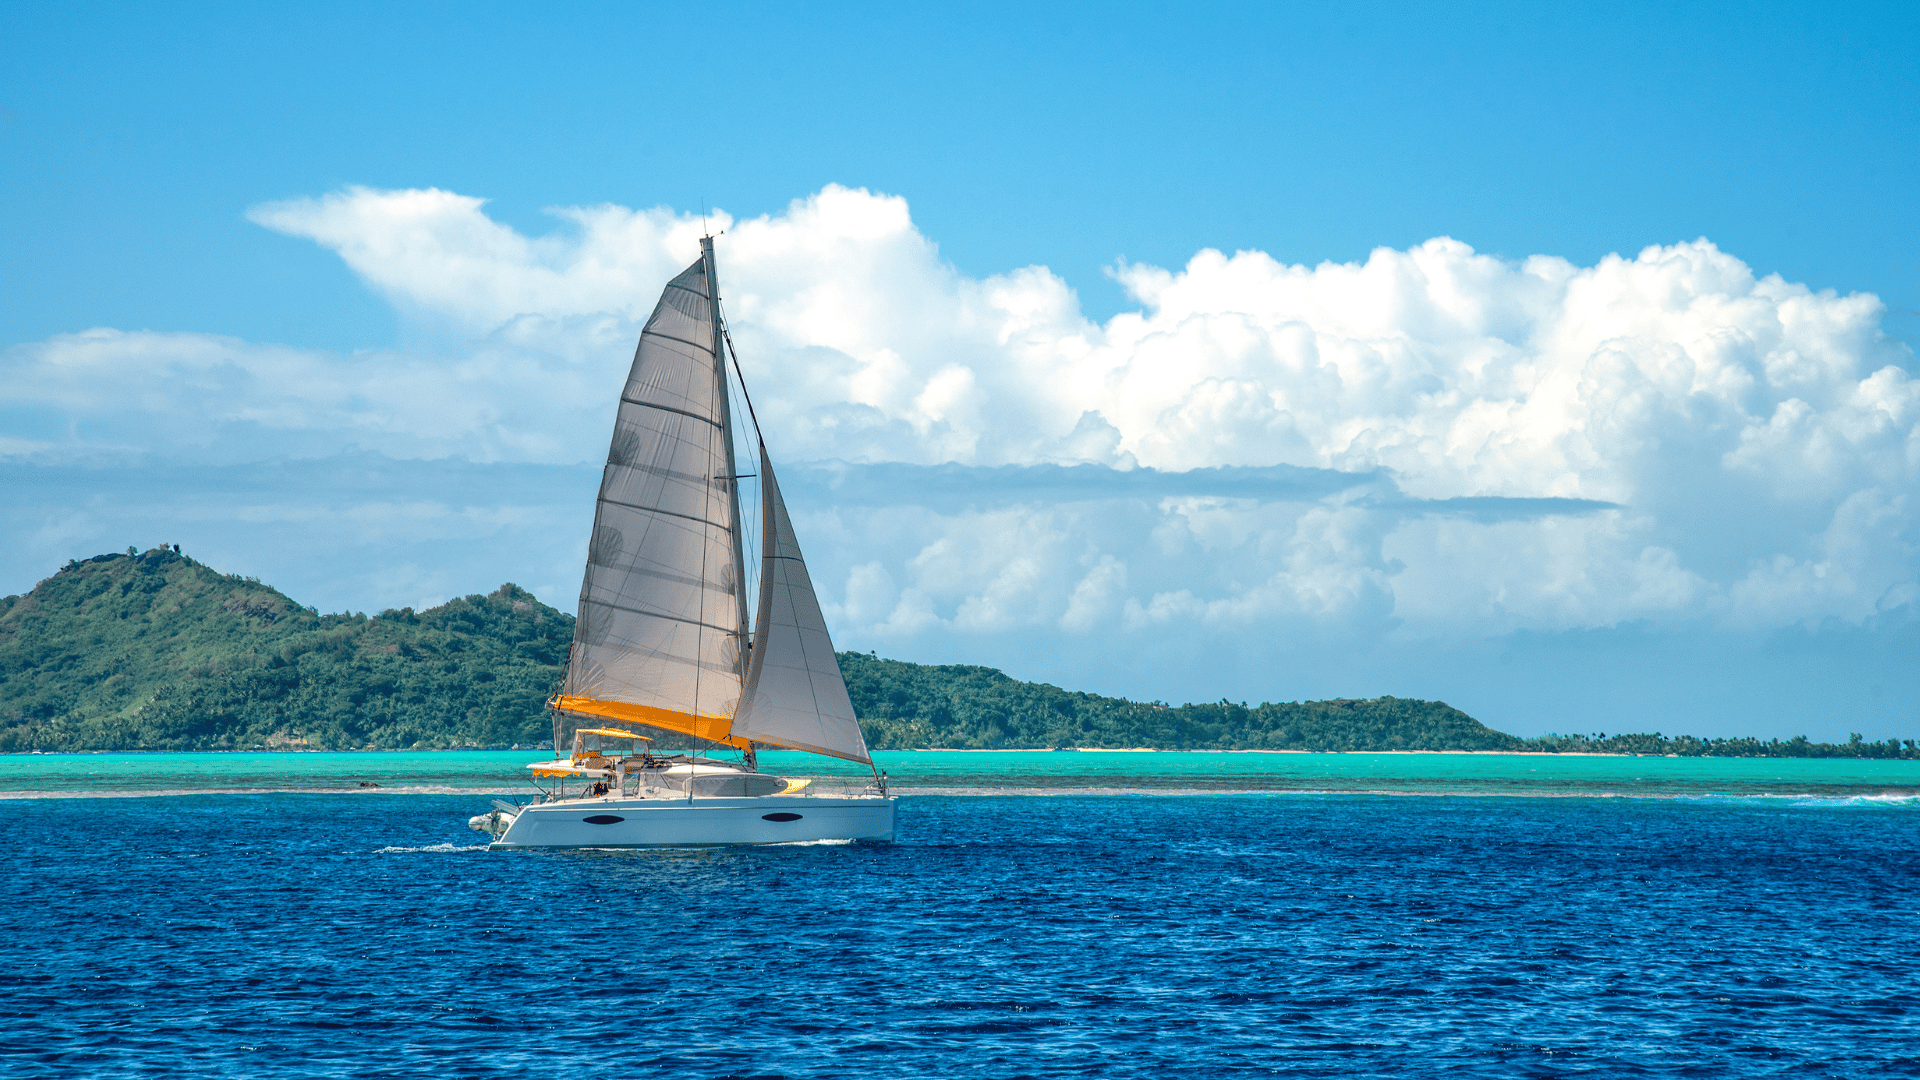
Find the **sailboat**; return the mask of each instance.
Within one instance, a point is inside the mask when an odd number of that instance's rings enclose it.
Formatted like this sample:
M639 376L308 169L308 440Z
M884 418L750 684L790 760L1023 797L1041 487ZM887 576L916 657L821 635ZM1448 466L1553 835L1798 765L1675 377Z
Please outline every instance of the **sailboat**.
M624 389L598 494L572 646L561 691L550 700L556 758L527 766L543 793L528 806L499 801L468 824L495 837L489 848L600 848L893 840L897 805L863 738L744 380L739 383L758 451L757 474L738 470L727 365L731 344L722 315L711 236L701 240L701 258L669 282L643 330ZM868 765L873 778L850 785L760 773L756 759L760 747L779 747ZM757 477L760 497L758 598L750 626L740 479ZM652 747L667 738L691 749L669 754Z

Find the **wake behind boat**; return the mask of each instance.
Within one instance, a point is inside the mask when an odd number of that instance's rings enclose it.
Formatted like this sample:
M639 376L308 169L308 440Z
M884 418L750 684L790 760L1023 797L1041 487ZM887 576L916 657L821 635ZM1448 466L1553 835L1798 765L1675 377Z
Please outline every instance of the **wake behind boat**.
M729 345L720 312L712 238L706 237L701 259L670 282L645 327L623 392L599 495L565 682L552 701L554 746L571 752L528 767L544 787L540 801L523 807L500 801L468 824L495 837L492 848L623 847L774 843L831 840L892 840L896 803L877 768L870 783L850 789L757 772L755 746L772 745L872 765L757 421L758 474L741 474L736 466L726 361ZM739 479L759 479L761 555L756 616L749 628ZM668 735L697 747L692 753L658 754L649 744Z

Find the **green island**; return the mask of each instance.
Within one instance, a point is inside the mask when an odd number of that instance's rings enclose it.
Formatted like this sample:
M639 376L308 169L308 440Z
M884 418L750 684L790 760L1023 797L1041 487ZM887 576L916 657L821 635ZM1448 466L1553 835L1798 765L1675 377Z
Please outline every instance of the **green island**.
M73 561L27 594L0 599L0 751L367 749L544 746L550 733L544 703L558 687L575 620L510 584L418 612L408 608L365 614L322 614L253 579L223 574L167 546ZM847 651L838 657L868 741L875 749L1133 748L1350 752L1473 751L1722 756L1920 758L1915 740L1820 742L1632 734L1551 735L1529 740L1499 732L1444 703L1400 698L1249 704L1136 702L1016 680L985 666L916 664Z

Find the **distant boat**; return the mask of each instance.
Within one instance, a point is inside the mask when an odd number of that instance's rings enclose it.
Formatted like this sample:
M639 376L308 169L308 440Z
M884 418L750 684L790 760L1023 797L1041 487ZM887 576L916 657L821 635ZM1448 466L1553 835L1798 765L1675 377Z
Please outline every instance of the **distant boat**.
M468 822L501 849L756 844L832 840L892 841L897 799L887 794L884 773L843 786L758 772L756 743L872 765L744 383L740 384L758 450L760 567L756 617L749 629L745 551L726 358L731 347L721 316L712 237L705 237L701 258L669 283L644 329L623 391L597 502L572 646L562 689L551 701L556 758L528 766L543 789L541 800L524 807L501 801ZM695 748L690 753L656 754L649 744L671 734Z

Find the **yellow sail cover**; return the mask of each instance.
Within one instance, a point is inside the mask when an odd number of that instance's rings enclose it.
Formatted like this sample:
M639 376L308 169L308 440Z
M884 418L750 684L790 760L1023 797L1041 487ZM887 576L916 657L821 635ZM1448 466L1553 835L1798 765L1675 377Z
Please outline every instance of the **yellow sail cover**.
M603 701L561 694L553 703L557 709L576 714L643 725L716 743L722 743L746 750L750 745L747 740L733 738L730 734L732 716L701 716L621 702Z

